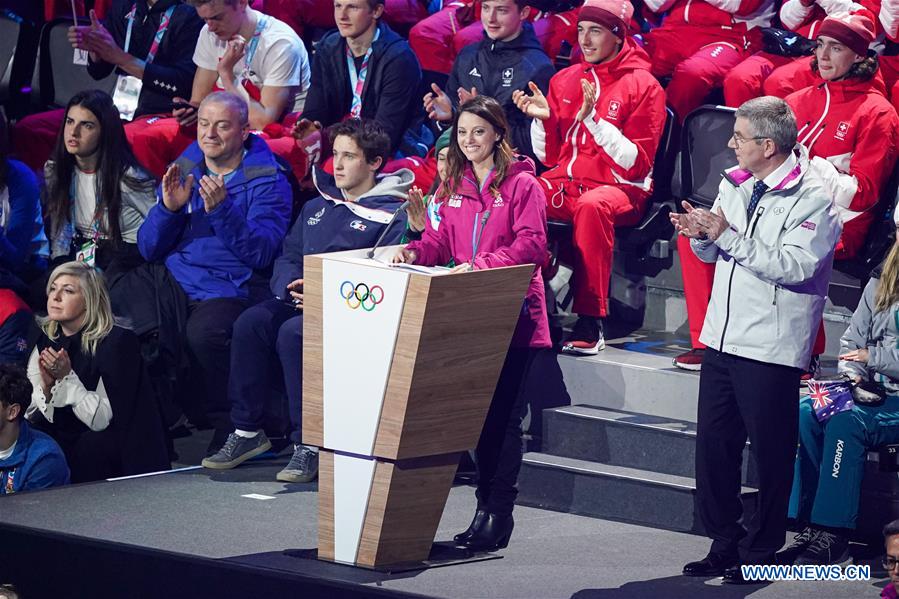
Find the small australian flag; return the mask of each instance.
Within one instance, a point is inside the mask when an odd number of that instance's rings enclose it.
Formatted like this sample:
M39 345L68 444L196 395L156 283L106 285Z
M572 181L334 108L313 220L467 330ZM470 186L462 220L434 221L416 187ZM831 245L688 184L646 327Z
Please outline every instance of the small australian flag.
M808 395L812 402L816 417L819 422L824 422L835 414L844 411L852 409L854 405L850 385L846 380L813 380L808 380Z

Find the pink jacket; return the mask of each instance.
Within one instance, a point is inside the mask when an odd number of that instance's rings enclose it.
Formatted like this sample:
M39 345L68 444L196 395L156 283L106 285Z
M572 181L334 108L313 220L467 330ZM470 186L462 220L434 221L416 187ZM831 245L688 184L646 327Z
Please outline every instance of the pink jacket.
M472 261L475 269L491 268L525 264L536 264L511 343L513 347L545 348L551 346L541 268L547 257L545 197L534 175L534 166L530 159L522 157L512 164L497 197L492 196L489 187L494 175L490 173L481 193L471 168L467 170L457 192L445 198L442 187L434 196L442 201L439 207L440 225L438 229L427 228L421 240L412 242L406 246L417 253L416 263L424 265L446 264L452 258L457 264Z

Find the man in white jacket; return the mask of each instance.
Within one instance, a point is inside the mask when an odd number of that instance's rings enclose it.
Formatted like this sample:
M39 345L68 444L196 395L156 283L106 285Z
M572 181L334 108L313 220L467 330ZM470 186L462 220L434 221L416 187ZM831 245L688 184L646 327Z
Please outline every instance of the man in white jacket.
M684 566L685 576L724 576L724 582L744 583L740 564L771 564L785 537L787 510L798 431L798 388L801 369L807 364L825 303L834 252L841 228L829 191L816 164L810 163L805 148L796 144L797 130L794 115L783 99L763 97L746 102L738 109L730 147L734 149L739 165L725 172L713 210L694 209L685 201L685 213L671 216L678 232L691 238L692 251L703 261L717 264L711 300L700 339L707 347L701 371L697 425L696 479L698 512L704 528L713 541L708 557ZM742 453L747 436L758 465L759 489L757 512L741 525L742 507L740 498Z

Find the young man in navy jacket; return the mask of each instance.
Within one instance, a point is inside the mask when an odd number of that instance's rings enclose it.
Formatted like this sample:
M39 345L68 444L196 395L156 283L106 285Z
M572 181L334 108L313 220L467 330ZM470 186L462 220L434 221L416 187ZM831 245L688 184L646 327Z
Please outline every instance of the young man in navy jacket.
M267 389L270 381L282 379L289 403L290 439L294 444L294 453L289 463L276 477L283 482L308 482L318 474L318 449L301 444L303 275L304 255L372 247L389 224L384 244L398 243L405 230L405 214L390 224L394 214L404 202L413 179L411 171L403 170L384 176L377 175L389 157L390 140L385 129L375 122L351 119L331 127L329 137L334 151L334 176L319 169L314 170L314 180L320 196L307 202L284 242L283 253L275 262L271 290L275 298L250 308L239 317L234 325L228 398L231 404L231 419L235 428L220 451L202 462L205 468L230 469L272 447L262 427L267 396L259 390Z
M25 411L31 401L32 386L22 368L0 363L0 495L64 485L69 482L69 470L62 450L50 436L32 428L24 418Z
M230 341L233 322L250 305L250 283L255 271L269 267L278 254L289 224L292 202L290 186L265 142L249 132L248 109L242 98L228 92L216 92L206 97L199 107L198 138L167 171L160 186L160 200L150 211L138 234L138 249L148 262L163 262L188 299L188 313L185 334L195 388L189 399L194 405L186 407L217 430L210 451L218 449L231 428L226 390L229 375Z
M484 30L484 37L480 42L463 48L456 58L444 92L436 83L431 85L431 91L424 98L424 109L441 130L449 126L460 103L472 97L472 93L493 97L503 106L509 120L511 144L519 153L527 155L536 161L530 137L531 118L517 109L511 95L517 90L527 92L529 82L533 81L544 94L548 91L550 80L556 71L535 33L534 28L527 20L531 7L525 4L526 0L483 0L481 7L481 20Z

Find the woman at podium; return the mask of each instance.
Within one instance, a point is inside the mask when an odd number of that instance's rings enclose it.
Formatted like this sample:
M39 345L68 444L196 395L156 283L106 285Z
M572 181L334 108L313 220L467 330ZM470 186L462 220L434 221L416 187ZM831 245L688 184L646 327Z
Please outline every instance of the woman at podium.
M514 526L512 512L517 492L516 483L521 464L521 422L525 407L523 382L536 354L551 347L541 267L547 258L545 206L544 196L534 175L534 165L529 158L516 157L508 141L509 128L503 109L496 100L485 96L477 96L460 106L453 123L454 135L450 141L444 182L434 194L439 207L440 225L438 229L426 228L421 240L411 242L398 252L393 261L426 265L442 265L454 260L456 271L534 264L534 271L476 450L478 470L477 509L469 528L454 538L457 543L475 550L495 550L507 546Z

